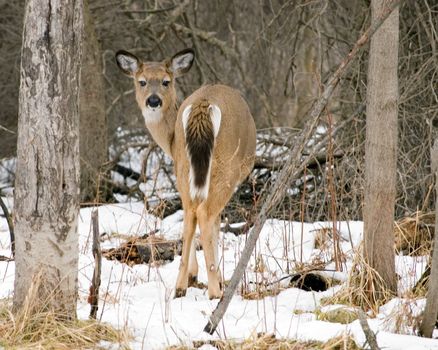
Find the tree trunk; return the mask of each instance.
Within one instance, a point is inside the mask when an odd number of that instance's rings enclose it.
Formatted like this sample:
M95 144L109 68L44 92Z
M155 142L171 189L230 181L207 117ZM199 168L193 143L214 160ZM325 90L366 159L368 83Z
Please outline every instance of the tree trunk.
M79 114L78 101L83 21L82 14L83 6L81 0L28 0L26 5L23 36L19 106L19 117L15 195L16 265L15 273L14 310L18 311L23 307L28 294L36 288L34 304L56 312L61 317L72 318L76 317L78 249L77 223L79 198Z
M375 281L374 286L376 290L370 292L379 300L383 299L385 289L393 293L397 290L394 255L394 238L393 229L396 188L397 134L397 118L398 78L397 74L398 58L399 9L396 8L371 39L368 73L367 94L367 109L365 157L365 193L363 214L364 218L364 254L366 262L380 275L382 283ZM387 5L387 1L371 0L371 22L375 21Z
M105 94L102 70L102 62L99 44L96 35L93 20L89 11L88 2L84 1L84 34L83 61L81 69L80 110L80 149L81 171L81 202L89 202L94 200L99 196L98 189L102 192L101 184L99 182L101 167L107 160L107 124L105 106Z
M438 138L437 138L431 151L431 155L432 171L435 176L435 193L436 197L435 220L435 229L434 242L431 259L431 270L428 283L428 289L426 305L422 322L420 328L420 332L423 336L431 338L437 321L438 311Z

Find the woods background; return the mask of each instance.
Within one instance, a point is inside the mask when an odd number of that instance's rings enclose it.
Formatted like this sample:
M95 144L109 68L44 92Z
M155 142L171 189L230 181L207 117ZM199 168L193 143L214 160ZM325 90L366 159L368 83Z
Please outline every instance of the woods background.
M221 82L239 89L248 102L259 130L259 143L292 144L295 131L306 123L306 113L319 94L322 85L370 22L368 2L334 1L235 1L231 0L211 1L128 1L90 0L87 14L83 73L82 82L88 88L81 96L81 141L82 173L88 165L101 164L107 156L107 145L111 145L110 161L115 164L121 149L137 135L145 133L142 118L134 99L131 81L121 76L114 61L114 52L124 48L148 60L163 59L186 47L193 47L197 55L196 67L179 83L181 99L203 84ZM396 218L421 210L428 211L434 206L433 177L430 168L430 149L438 129L438 33L438 5L433 1L405 1L400 10L399 76L399 139ZM334 136L333 143L323 148L323 156L304 174L299 193L292 194L283 208L283 216L308 220L321 220L329 218L330 206L335 206L339 220L362 219L366 88L368 56L366 49L355 62L332 99L324 119ZM19 77L24 1L0 1L0 99L0 158L14 157L16 150ZM259 159L260 168L275 170L275 166L264 159ZM333 172L327 170L326 163L334 165ZM336 188L330 192L330 183Z

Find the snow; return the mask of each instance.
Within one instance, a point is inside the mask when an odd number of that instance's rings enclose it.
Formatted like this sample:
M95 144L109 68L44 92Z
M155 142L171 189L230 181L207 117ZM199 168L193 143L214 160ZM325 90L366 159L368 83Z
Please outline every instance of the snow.
M209 300L205 289L189 288L185 297L173 299L174 288L180 260L179 256L172 262L150 265L137 265L131 266L103 259L99 309L98 318L119 328L128 328L134 337L130 346L134 349L161 349L169 345L182 344L190 345L192 341L218 338L241 339L252 336L256 332L273 332L280 338L288 338L325 341L347 333L352 335L359 346L365 344L365 338L358 320L348 324L332 323L318 320L314 311L342 307L338 305L321 307L321 299L332 295L342 287L337 285L324 292L308 292L295 288L284 289L277 296L268 296L260 300L248 300L235 295L216 333L212 336L202 331L219 300ZM302 223L271 219L266 222L261 232L256 251L247 269L247 285L251 287L253 281L266 281L273 283L293 272L297 263L310 263L316 259L327 261L331 258L330 250L315 246L322 229L333 227L331 222ZM376 332L379 346L383 349L438 349L438 340L416 337L413 320L425 307L425 299L410 299L403 294L418 280L426 265L426 257L396 256L397 271L400 275L400 296L382 306L377 316L368 320L372 330ZM117 246L124 241L123 236L140 236L146 233L155 232L170 239L179 238L182 230L183 211L179 211L162 220L147 213L143 201L99 206L99 227L104 239L102 249ZM91 207L80 210L78 230L80 246L79 269L79 291L78 314L80 318L87 319L90 308L86 301L93 271L90 234ZM220 264L226 280L231 277L245 243L245 236L236 236L231 233L221 232L219 251L224 253ZM363 222L339 222L336 227L341 236L341 248L348 258L347 269L351 266L354 250L358 248L362 238ZM14 262L1 261L0 266L0 298L10 297L13 291ZM10 245L8 229L5 218L0 215L0 255L9 256ZM199 266L199 280L206 283L207 278L202 251L197 251ZM346 281L348 271L342 272L324 272L342 281ZM289 282L284 279L280 283L284 288ZM11 197L7 196L8 205L12 206ZM328 264L326 270L334 269L334 265Z

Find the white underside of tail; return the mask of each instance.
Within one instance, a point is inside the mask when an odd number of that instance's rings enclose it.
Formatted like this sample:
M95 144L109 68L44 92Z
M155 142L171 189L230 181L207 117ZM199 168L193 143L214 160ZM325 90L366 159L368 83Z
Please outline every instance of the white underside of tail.
M190 164L189 177L190 195L193 200L197 198L204 200L208 197L212 159L210 158L208 171L207 176L205 183L202 187L196 186L194 182L194 170ZM213 125L213 129L214 137L216 138L218 134L220 129L221 119L221 110L217 105L211 104L208 108L210 112L210 117ZM182 114L182 120L184 132L185 134L192 107L193 106L189 105L184 110ZM190 154L188 154L189 160L190 158Z

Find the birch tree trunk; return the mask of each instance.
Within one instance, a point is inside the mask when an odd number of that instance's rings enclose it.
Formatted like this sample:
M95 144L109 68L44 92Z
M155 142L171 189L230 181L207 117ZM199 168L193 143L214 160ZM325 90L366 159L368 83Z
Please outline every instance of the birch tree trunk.
M396 190L397 128L398 74L397 76L398 60L399 11L397 7L371 39L367 88L367 108L365 158L365 192L363 216L364 220L364 255L367 262L380 276L385 285L374 283L377 290L371 291L379 301L383 298L383 288L395 293L397 289L395 270L393 222ZM377 21L377 17L387 5L387 1L371 0L371 22Z
M15 194L16 264L15 272L14 311L21 309L32 286L37 289L35 305L44 305L47 309L55 311L61 317L72 318L76 317L78 249L77 227L79 186L79 120L78 101L83 22L82 13L82 0L28 0L26 4L20 77L19 116Z

